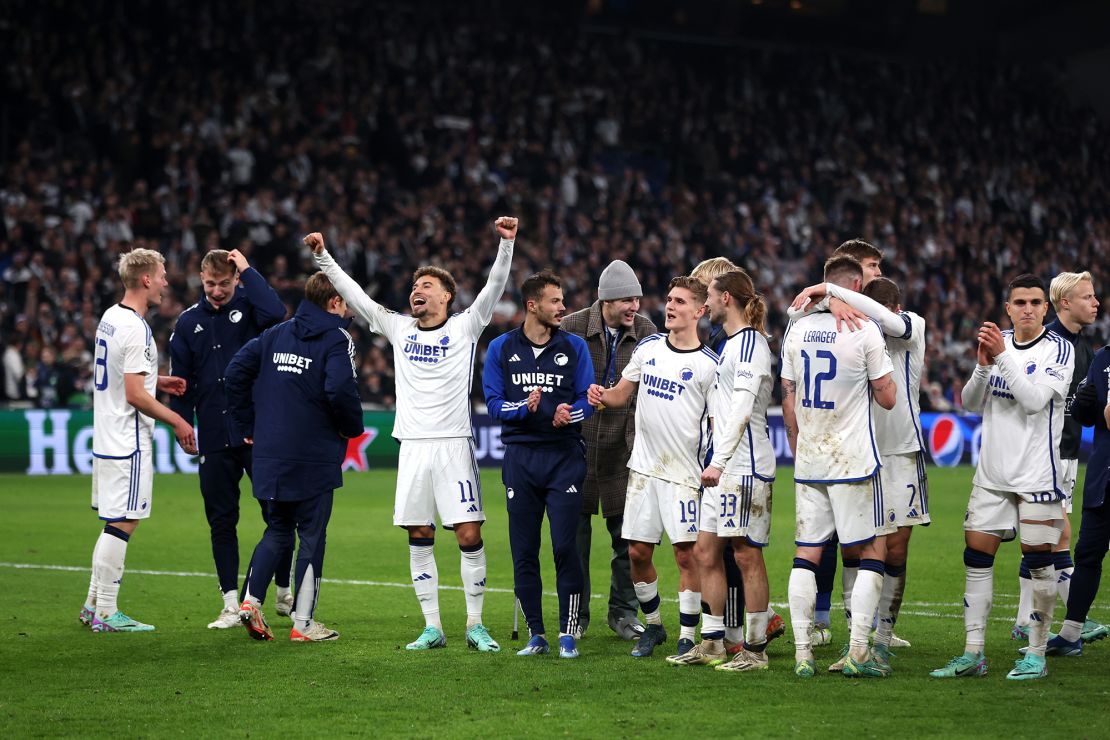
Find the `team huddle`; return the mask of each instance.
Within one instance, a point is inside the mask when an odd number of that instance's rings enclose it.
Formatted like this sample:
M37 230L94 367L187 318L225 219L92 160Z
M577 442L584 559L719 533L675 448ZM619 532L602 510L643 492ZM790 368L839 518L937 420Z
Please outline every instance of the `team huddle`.
M910 533L931 523L918 398L926 353L926 321L904 307L901 287L880 274L881 251L860 239L843 243L824 265L824 279L795 298L777 359L765 331L766 303L747 272L723 258L708 260L667 285L663 332L637 312L642 291L632 268L618 260L604 270L594 306L567 315L560 278L547 270L530 276L520 286L525 322L489 344L481 376L487 411L502 425L503 469L515 594L530 635L520 657L551 652L543 615L539 557L543 519L548 518L559 605L558 656L573 659L589 623L589 522L600 504L614 545L608 624L644 660L668 640L653 553L667 534L678 570L678 637L668 663L739 672L768 669L767 645L787 630L773 608L763 549L770 543L775 459L767 419L776 383L795 470L795 556L786 590L798 678L817 674L813 648L830 642L829 596L839 548L848 639L829 671L851 677L891 677L896 624L906 587ZM327 253L321 233L305 237L319 271L306 282L305 299L287 322L279 298L239 252L212 251L202 263L203 297L181 315L171 341L172 375L158 377L158 350L143 316L167 287L159 253L137 248L120 259L126 296L106 312L96 332L93 503L105 525L94 550L89 593L79 619L98 633L154 630L119 611L117 600L128 541L151 509L153 420L170 424L182 448L200 456L200 484L224 606L210 629L241 627L254 639L274 639L262 607L273 580L277 614L293 619L289 639L311 643L340 637L315 619L328 525L347 440L363 432L348 311L392 344L397 381L396 439L400 445L393 524L408 531L411 578L426 624L408 650L445 648L434 545L436 519L457 538L466 608L466 645L481 652L501 651L482 619L487 567L481 529L485 516L471 423L470 393L477 345L509 280L518 220L502 216L493 224L501 240L487 282L469 307L452 313L458 287L447 271L427 265L414 273L407 316L377 304ZM986 674L985 631L992 600L994 557L1002 541L1021 539L1021 600L1013 634L1029 641L1007 678L1021 680L1047 676L1046 655L1075 655L1109 629L1086 618L1098 579L1069 594L1072 571L1068 518L1077 471L1080 421L1098 428L1110 410L1083 328L1096 320L1098 303L1089 273L1060 273L1048 288L1033 274L1014 277L1004 298L1011 331L986 321L979 330L975 370L962 390L963 407L982 416L982 443L964 523L966 645L962 653L930 675L942 679ZM238 483L247 472L267 526L238 591ZM1059 636L1049 633L1058 596L1069 608ZM175 397L168 408L153 398L159 389ZM713 327L707 344L698 332L703 318ZM1051 301L1058 318L1043 325Z

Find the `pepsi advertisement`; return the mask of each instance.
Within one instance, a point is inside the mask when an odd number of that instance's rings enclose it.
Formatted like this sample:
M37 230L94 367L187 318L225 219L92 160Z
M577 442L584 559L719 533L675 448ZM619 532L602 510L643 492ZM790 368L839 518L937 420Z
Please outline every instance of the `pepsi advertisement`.
M974 415L964 415L926 412L921 414L921 430L929 461L943 467L977 463L981 439L981 417ZM504 453L504 447L500 439L500 424L494 421L487 415L474 416L475 445L479 464L484 467L500 466ZM769 409L768 416L769 432L778 465L793 465L793 457L788 446L781 411ZM1084 428L1079 459L1084 462L1089 455L1093 442L1093 428Z

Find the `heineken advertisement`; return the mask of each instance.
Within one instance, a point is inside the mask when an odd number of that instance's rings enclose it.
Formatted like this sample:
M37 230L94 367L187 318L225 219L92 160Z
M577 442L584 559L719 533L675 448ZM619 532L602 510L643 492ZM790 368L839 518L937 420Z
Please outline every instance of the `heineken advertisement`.
M90 474L92 466L92 412L85 410L36 410L0 411L0 472L17 472L32 475L63 474ZM982 421L976 416L924 413L921 417L921 435L930 462L943 466L977 463ZM396 467L399 447L391 437L394 412L364 411L364 433L349 441L343 464L343 470L365 471L370 469ZM196 472L199 459L185 453L177 444L169 428L160 424L154 430L154 456L157 473ZM500 426L485 415L474 416L474 444L479 464L484 467L500 466L505 450L500 438ZM768 415L769 432L778 464L789 465L793 463L780 413L776 411ZM1086 460L1092 444L1092 429L1084 429L1080 458Z
M19 472L31 475L90 474L92 469L93 414L90 410L35 410L0 411L0 472ZM393 412L364 412L365 433L350 441L343 469L366 470L370 468L396 466L398 446L390 437L394 416ZM197 471L199 458L185 453L176 442L170 428L159 423L155 428L153 441L155 470L161 474L179 472L193 473Z

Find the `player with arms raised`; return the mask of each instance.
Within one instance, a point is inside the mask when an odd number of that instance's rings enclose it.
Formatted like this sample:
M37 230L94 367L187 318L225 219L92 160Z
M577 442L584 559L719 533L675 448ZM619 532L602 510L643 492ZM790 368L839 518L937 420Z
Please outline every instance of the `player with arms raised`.
M839 333L836 316L822 310L794 321L783 340L782 367L783 414L788 440L795 457L796 507L796 553L789 583L789 598L796 653L795 675L812 678L816 669L810 639L817 590L816 573L824 545L836 534L843 546L861 545L861 560L850 606L853 615L849 650L842 669L845 676L886 677L891 668L869 650L868 638L883 584L885 535L895 530L884 505L879 470L881 465L872 430L872 398L886 410L896 403L893 368L880 330L870 321L860 331ZM825 264L825 281L858 291L864 275L858 261L848 256L833 257Z
M151 306L161 305L163 293L168 287L163 256L153 250L138 248L121 256L118 271L126 289L122 300L105 311L96 330L94 364L92 505L105 525L93 551L92 574L87 600L79 618L95 632L137 632L154 630L154 626L133 620L118 609L117 600L128 544L140 521L150 516L153 475L152 435L155 419L170 425L185 452L197 454L193 425L154 398L157 391L181 395L186 389L184 379L158 375L158 350L151 330L143 317Z
M718 356L702 344L697 334L697 322L705 311L706 286L690 276L670 280L665 311L667 334L654 334L640 341L616 386L609 388L592 384L587 397L594 406L617 407L625 405L636 390L636 436L631 457L622 536L629 541L633 584L644 615L645 629L631 653L633 657L649 657L667 638L659 611L658 576L651 558L664 530L672 544L679 571L680 655L692 649L700 612L700 589L692 550L698 535L699 484L708 435L708 406L716 377Z
M393 346L398 398L393 437L401 442L393 523L409 531L410 573L427 626L407 650L422 650L445 647L446 641L440 617L438 597L438 571L434 555L434 524L437 513L444 527L453 528L461 551L461 574L467 609L467 644L483 653L501 650L481 621L486 579L486 560L480 528L485 519L473 441L470 398L476 343L489 321L508 280L518 224L517 218L501 217L493 224L502 240L487 282L470 308L458 314L448 314L458 291L450 273L432 265L416 269L409 300L411 316L400 315L373 301L329 256L320 233L309 234L304 241L313 251L315 260L355 314L367 322L370 330L387 338Z

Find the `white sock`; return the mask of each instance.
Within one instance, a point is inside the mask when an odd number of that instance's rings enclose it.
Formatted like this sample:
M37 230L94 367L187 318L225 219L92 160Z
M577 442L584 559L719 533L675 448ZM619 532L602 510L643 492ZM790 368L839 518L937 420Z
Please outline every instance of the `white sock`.
M95 610L97 590L96 568L97 556L100 544L100 538L98 537L92 556L92 566L90 570L90 581L89 588L85 604L86 607Z
M104 531L100 536L96 551L96 561L93 566L97 585L96 603L98 615L102 618L108 618L118 610L117 600L123 572L128 541Z
M1063 569L1055 570L1057 581L1056 585L1058 594L1062 603L1066 606L1069 599L1071 578L1073 573L1074 567L1070 567Z
M416 594L427 626L432 626L442 630L438 600L438 570L434 555L434 545L410 545L410 571Z
M276 591L276 599L281 600L290 595L292 590L291 587L275 587Z
M987 620L992 605L993 583L993 566L989 568L974 568L965 566L966 571L964 600L965 606L965 652L976 654L983 652L985 643L985 632Z
M701 633L702 639L721 639L724 635L726 629L724 625L724 615L714 615L702 612L702 626ZM716 637L706 637L715 633Z
M486 558L483 545L479 543L478 549L471 551L461 550L460 571L465 597L467 613L467 628L481 624L486 583Z
M301 583L297 584L296 600L294 609L295 616L294 627L303 633L308 629L312 621L318 594L320 579L315 577L314 566L310 563L307 567Z
M795 646L796 659L812 659L812 654L810 633L816 603L817 587L815 571L803 568L793 568L790 573L788 588L788 599Z
M893 575L889 572L885 574L878 609L878 623L875 636L875 643L889 647L893 633L894 627L902 601L905 587L906 576L904 568L899 574Z
M645 624L651 624L662 625L657 599L658 597L658 580L649 583L641 582L634 583L634 589L642 611L644 611L644 620ZM656 599L656 605L653 611L647 612L644 608L644 604L651 602Z
M725 626L725 639L734 644L743 642L743 630L740 626L734 627Z
M1044 657L1048 634L1053 618L1053 614L1057 596L1057 581L1056 572L1053 566L1049 565L1041 568L1031 568L1030 573L1032 577L1033 595L1033 610L1030 616L1028 653Z
M849 631L851 631L853 623L852 600L855 585L859 571L858 565L851 567L845 566L842 561L842 577L843 597L844 613Z
M884 575L871 570L860 569L853 587L851 609L853 616L850 641L850 646L855 652L854 657L862 657L868 648L873 619L883 588Z
M767 626L770 618L770 611L754 612L748 611L746 616L747 622L746 638L745 642L748 649L760 651L765 647L766 641Z
M239 605L238 592L234 589L223 593L222 596L224 608L226 610L236 611Z
M1033 609L1033 584L1031 578L1019 577L1019 601L1015 623L1016 626L1029 626L1030 614Z
M701 593L686 590L679 592L680 626L680 632L679 639L694 639L701 612ZM684 625L683 622L690 622Z
M1075 642L1080 640L1084 623L1071 620L1065 620L1060 630L1059 635L1061 638L1069 642Z

